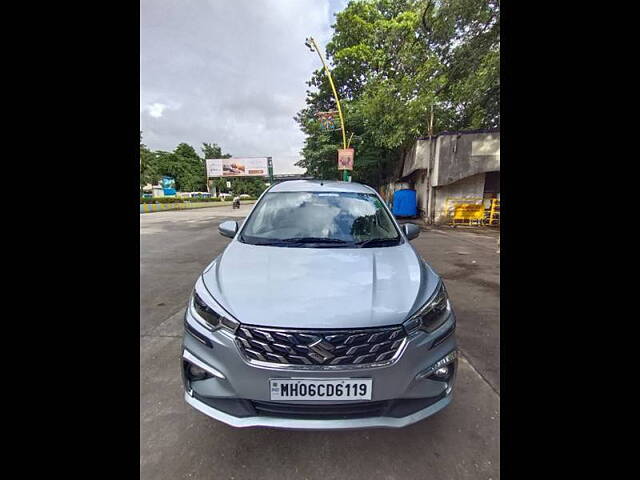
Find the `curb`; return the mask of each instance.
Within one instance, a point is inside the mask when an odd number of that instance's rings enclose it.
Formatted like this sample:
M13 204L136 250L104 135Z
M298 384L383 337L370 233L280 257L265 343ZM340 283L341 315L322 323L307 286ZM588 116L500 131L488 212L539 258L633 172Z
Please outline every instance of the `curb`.
M166 203L144 204L140 204L139 213L141 214L161 211L176 210L194 209L218 207L231 206L231 202L205 202L208 203L216 203L213 205L203 205L200 203L196 206L191 206L191 202L185 202L183 203ZM244 204L252 204L256 201L249 201Z

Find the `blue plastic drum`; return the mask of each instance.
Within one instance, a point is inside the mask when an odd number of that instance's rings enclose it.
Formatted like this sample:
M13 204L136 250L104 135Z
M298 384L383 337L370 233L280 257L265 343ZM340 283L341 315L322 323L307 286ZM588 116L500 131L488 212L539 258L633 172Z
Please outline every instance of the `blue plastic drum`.
M415 190L407 189L395 191L393 198L393 206L392 213L397 217L413 217L417 216L417 198Z

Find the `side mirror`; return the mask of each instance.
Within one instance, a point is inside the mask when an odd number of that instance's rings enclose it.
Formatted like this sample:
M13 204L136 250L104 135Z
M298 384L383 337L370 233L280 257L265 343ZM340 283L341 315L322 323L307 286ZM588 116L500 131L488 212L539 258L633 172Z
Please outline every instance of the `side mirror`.
M231 238L234 238L238 229L238 223L235 221L226 221L221 223L218 227L219 233L223 236Z
M416 225L411 223L407 223L403 225L403 229L406 236L407 236L408 240L412 240L419 236L420 232L420 228Z

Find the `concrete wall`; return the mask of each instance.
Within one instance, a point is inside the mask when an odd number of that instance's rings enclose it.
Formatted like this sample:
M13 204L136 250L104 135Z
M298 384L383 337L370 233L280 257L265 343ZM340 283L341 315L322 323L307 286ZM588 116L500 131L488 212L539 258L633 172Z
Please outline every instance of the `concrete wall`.
M404 156L398 180L387 185L385 190L390 193L398 189L401 182L409 184L417 193L418 211L429 221L432 217L437 224L446 220L445 204L447 197L457 197L474 199L479 198L481 203L484 191L485 173L500 170L500 132L464 132L451 134L445 133L431 139L418 139Z
M476 174L500 170L500 132L492 133L458 134L449 134L438 137L436 164L432 178L432 186L438 186L447 185Z
M414 175L414 182L413 187L416 191L417 199L417 204L420 216L426 217L428 213L429 189L428 181L429 182L428 174L427 170L418 170Z
M427 139L418 139L404 156L403 169L400 177L405 177L417 170L429 168L431 152L430 145L431 141Z
M382 185L378 192L388 205L392 201L394 192L398 190L404 189L408 189L413 188L413 183L410 181L400 181L396 182L392 182Z
M447 210L447 198L459 198L468 199L470 203L482 203L483 193L484 193L485 173L479 173L450 184L437 187L434 187L434 223L443 223L448 221Z

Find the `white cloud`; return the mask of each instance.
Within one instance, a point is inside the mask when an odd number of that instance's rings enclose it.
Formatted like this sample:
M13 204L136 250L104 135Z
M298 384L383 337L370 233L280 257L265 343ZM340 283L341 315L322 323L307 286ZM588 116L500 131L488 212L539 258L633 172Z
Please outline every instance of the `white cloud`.
M168 107L166 105L159 103L154 103L152 104L145 107L145 108L149 113L152 117L157 118L163 117L162 116L163 111Z
M306 83L314 70L320 67L319 59L304 46L304 39L311 34L323 46L329 40L335 11L344 7L346 0L214 0L208 2L192 0L141 0L141 53L140 62L141 126L144 143L153 149L172 150L181 142L187 142L199 151L203 142L215 142L234 156L272 156L276 173L291 173L304 171L292 165L298 160L304 137L293 117L305 105Z

